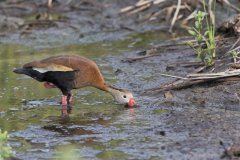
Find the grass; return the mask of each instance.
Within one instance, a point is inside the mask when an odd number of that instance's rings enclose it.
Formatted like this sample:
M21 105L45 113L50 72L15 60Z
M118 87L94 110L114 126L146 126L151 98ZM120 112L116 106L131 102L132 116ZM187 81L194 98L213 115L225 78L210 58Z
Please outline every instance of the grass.
M6 144L9 137L8 133L6 131L4 132L2 132L0 128L0 160L2 160L7 159L7 158L12 156L14 153L12 150L12 148Z
M199 10L199 11L196 12L194 16L195 18L195 22L193 27L190 27L192 28L188 30L189 34L193 36L195 39L197 44L196 45L191 42L186 43L192 48L193 48L196 53L198 58L200 58L203 63L207 66L211 66L215 63L216 51L215 32L215 27L208 19L205 4L205 0L203 0L204 12ZM203 28L204 24L204 21L206 25L206 29Z
M237 50L230 52L232 55L234 63L238 63L236 62L240 59L239 54L240 56L240 51L235 51Z

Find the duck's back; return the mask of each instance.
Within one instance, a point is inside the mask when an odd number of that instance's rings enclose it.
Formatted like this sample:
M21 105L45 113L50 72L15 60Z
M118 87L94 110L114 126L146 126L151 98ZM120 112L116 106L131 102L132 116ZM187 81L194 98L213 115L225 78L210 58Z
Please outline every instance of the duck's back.
M39 61L35 61L28 63L23 66L23 68L28 68L30 67L37 71L44 73L53 72L59 72L63 74L74 71L73 88L79 88L87 86L92 86L96 87L100 86L104 84L104 80L100 71L98 67L95 62L91 60L81 56L73 55L59 55L57 56L53 56Z
M97 67L96 63L91 60L81 56L73 55L57 55L59 56L54 56L38 61L34 61L26 64L22 67L29 67L42 68L46 68L49 66L55 65L58 70L60 71L64 71L64 67L69 69L70 70L79 70L85 67Z

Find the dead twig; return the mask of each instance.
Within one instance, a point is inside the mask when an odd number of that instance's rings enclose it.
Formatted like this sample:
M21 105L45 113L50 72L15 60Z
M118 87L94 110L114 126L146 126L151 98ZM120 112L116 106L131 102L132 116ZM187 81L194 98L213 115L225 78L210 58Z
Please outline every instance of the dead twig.
M180 10L181 2L181 0L178 0L177 7L172 20L171 25L169 29L169 32L172 32L172 29L175 23Z
M52 6L52 0L48 0L48 8L51 8Z
M155 93L168 90L172 90L181 89L189 87L193 85L199 84L212 81L222 82L233 81L239 81L240 79L240 69L235 69L237 70L228 70L223 72L213 73L200 73L190 74L185 77L173 76L174 75L162 74L162 75L166 76L181 79L168 84L164 85L158 88L150 89L144 92L145 93Z
M171 32L176 22L180 19L182 19L182 26L180 27L185 27L189 20L193 18L194 12L199 9L199 4L203 6L203 4L201 0L196 0L192 2L188 0L178 0L176 5L175 5L176 0L168 0L170 1L164 0L139 0L138 2L133 5L128 6L121 9L119 10L120 14L124 14L128 16L131 15L142 12L141 16L138 16L138 22L142 22L146 23L146 22L165 18L167 22L171 21L169 29L170 33ZM239 13L240 12L240 8L239 8L227 0L219 0L217 1L209 0L207 5L208 7L208 13L210 17L212 24L215 24L215 17L214 13L215 3L220 3L220 4L232 9Z
M135 61L150 57L156 56L159 54L156 54L157 50L156 48L154 48L147 50L143 51L136 53L140 55L140 54L144 54L144 55L132 58L126 58L128 59L124 60L130 63L134 62Z
M138 1L135 5L131 6L127 6L127 7L121 9L120 12L120 13L124 13L133 11L145 6L147 6L152 3L152 0L150 0L140 1L142 0Z
M238 49L239 47L239 46L235 48L234 47L239 43L240 39L240 36L236 41L227 52L228 53L232 52Z
M147 3L147 4L137 8L137 9L134 10L127 13L128 16L139 12L144 10L148 8L153 4L151 3Z
M182 62L177 62L174 64L179 65L180 65L184 67L188 67L197 66L202 66L205 64L203 62L197 61L180 61Z
M189 80L181 79L176 81L175 81L169 84L164 85L158 88L154 88L146 90L144 93L145 94L151 94L158 93L163 91L172 90L176 90L185 88L189 87L193 85L199 84L210 80L193 80L195 81Z
M189 78L186 78L178 76L168 74L162 73L160 73L160 75L173 78L183 79L187 80Z
M223 72L213 73L205 73L191 74L187 75L187 79L188 78L191 80L197 80L212 79L226 78L227 77L240 76L240 69L237 69L233 70L228 70Z
M152 55L150 55L140 56L132 58L128 58L124 61L127 62L131 63L134 62L138 60L140 60L151 57L156 56L158 55L156 54Z
M135 13L142 11L143 10L139 8L146 8L144 7L148 8L149 7L152 5L156 5L166 1L167 0L139 0L135 5L129 6L126 7L121 9L120 12L121 14L129 12L132 12L132 14ZM147 6L149 6L147 7L146 6Z

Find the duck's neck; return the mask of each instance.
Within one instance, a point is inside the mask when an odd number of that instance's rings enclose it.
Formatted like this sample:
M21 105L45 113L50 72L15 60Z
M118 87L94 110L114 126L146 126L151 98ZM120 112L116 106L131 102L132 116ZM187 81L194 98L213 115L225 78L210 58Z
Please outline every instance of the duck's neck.
M97 87L99 89L107 92L114 96L115 95L119 92L123 91L122 90L122 89L117 88L105 83L103 83L105 84Z

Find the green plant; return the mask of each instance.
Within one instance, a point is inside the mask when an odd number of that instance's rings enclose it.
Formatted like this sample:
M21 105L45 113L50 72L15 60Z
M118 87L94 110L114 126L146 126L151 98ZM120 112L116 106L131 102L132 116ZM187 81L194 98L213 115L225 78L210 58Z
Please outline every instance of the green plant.
M11 150L12 148L10 146L6 145L7 139L8 141L9 136L7 132L8 131L2 132L0 128L0 160L3 160L13 155L13 151Z
M240 52L240 51L237 51L235 50L230 52L232 55L234 63L238 63L237 62L240 58L239 56Z
M190 35L194 36L195 39L197 44L196 45L191 42L186 43L192 48L193 48L196 53L197 53L198 57L199 58L204 62L206 66L210 66L214 64L214 59L215 61L216 54L215 49L216 51L215 32L215 26L208 21L205 5L205 1L203 0L204 10L204 12L200 11L197 11L194 16L195 18L195 22L193 27L189 30L188 31ZM204 30L203 26L204 20L205 19L207 29Z

